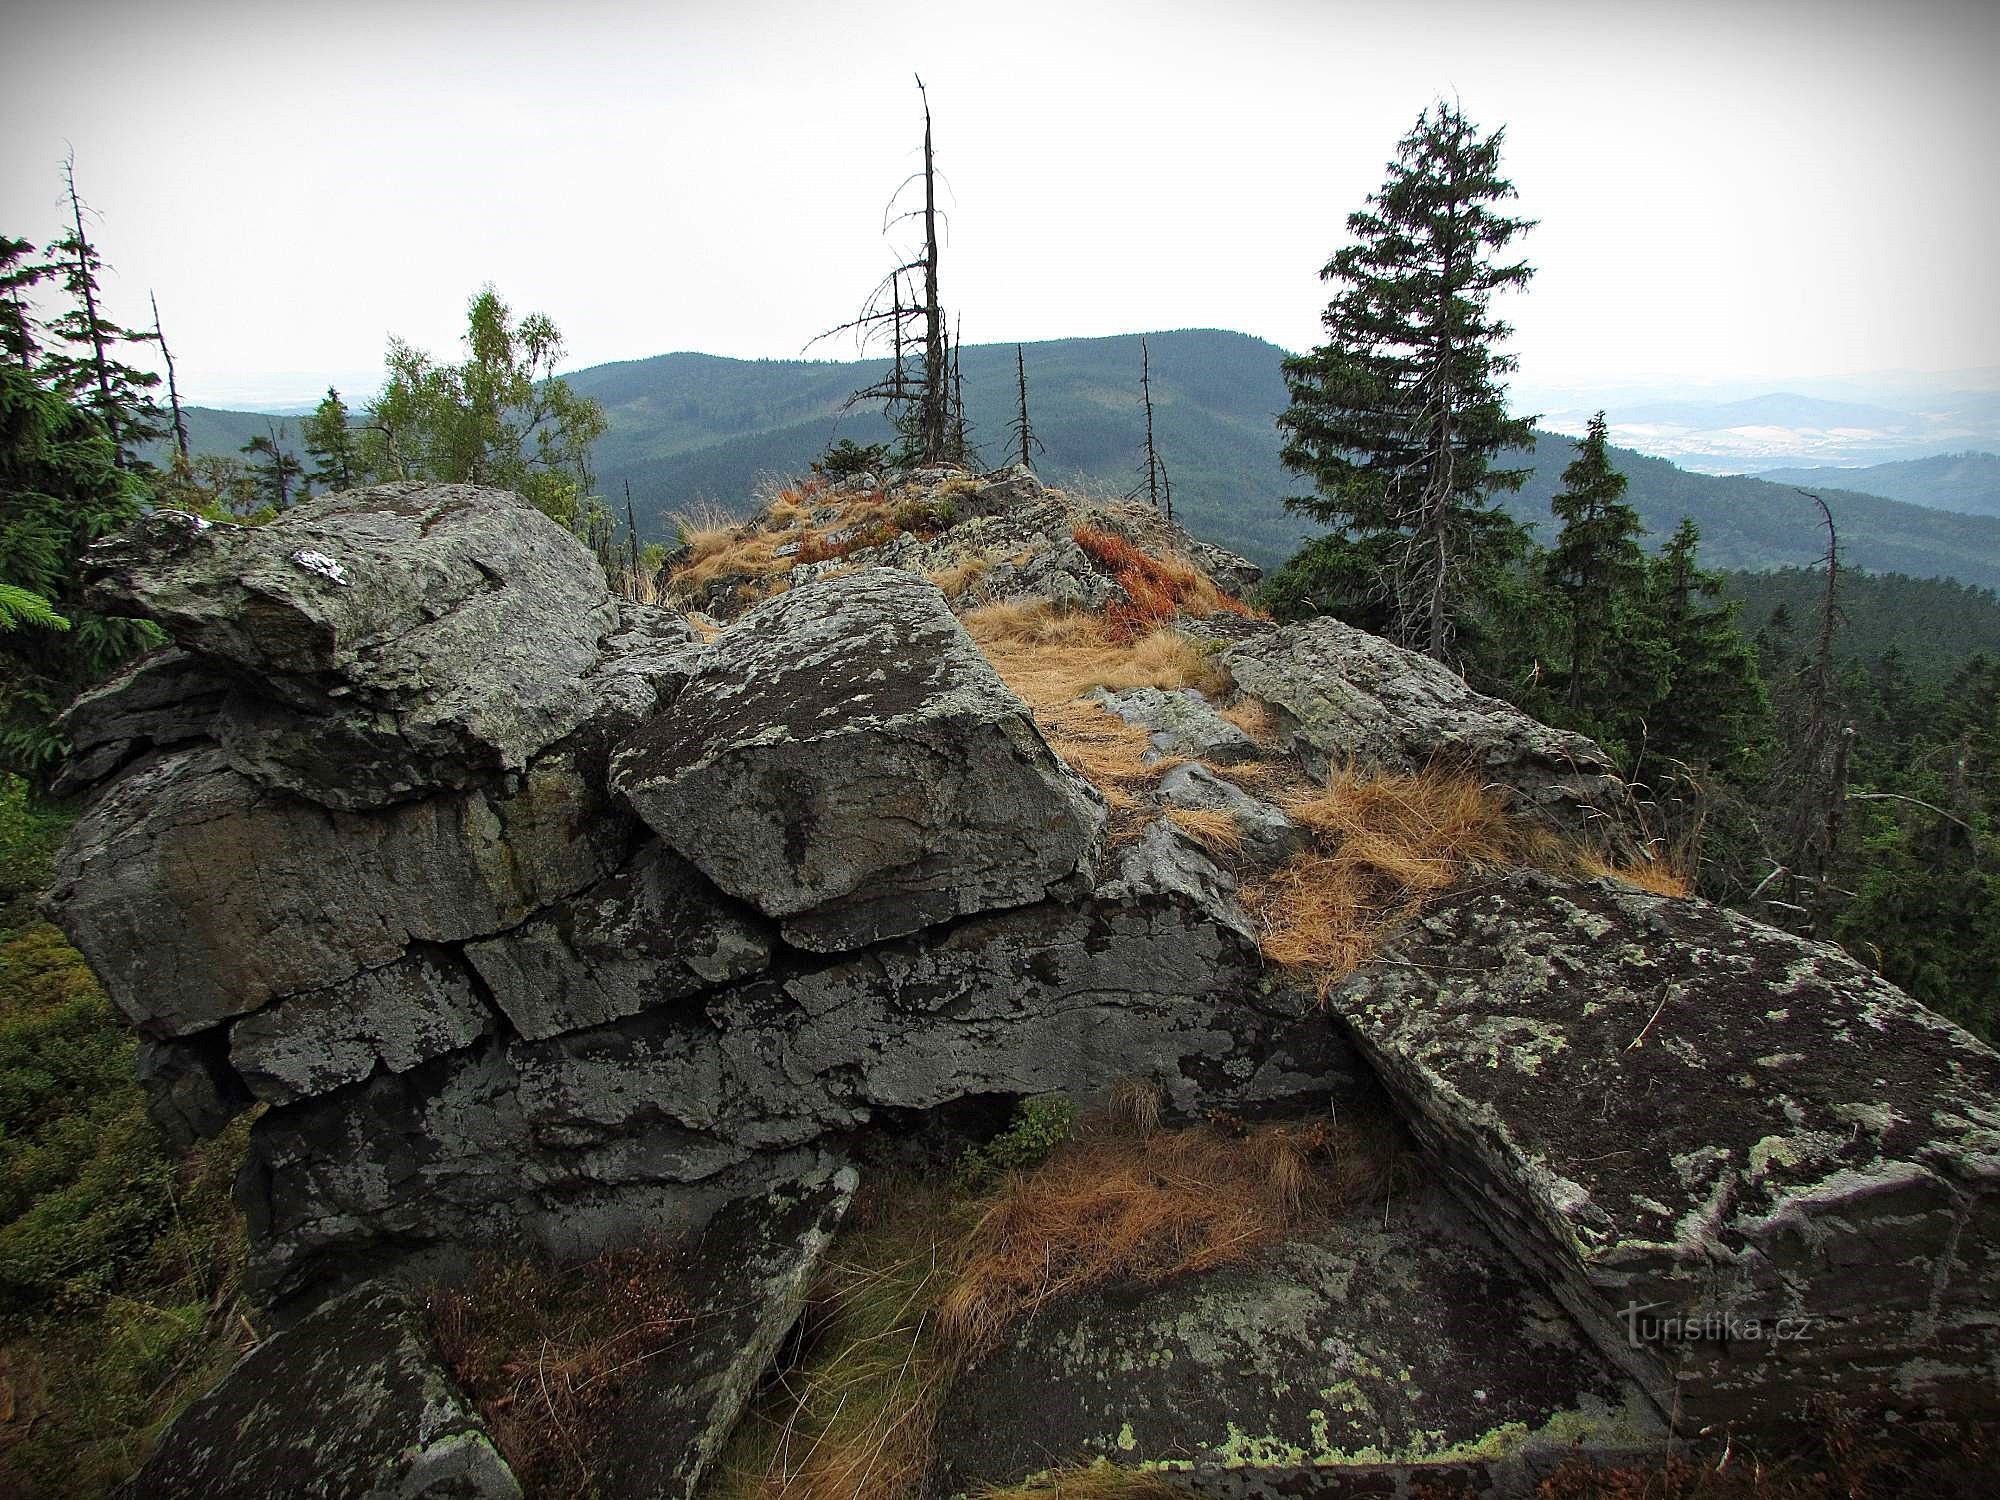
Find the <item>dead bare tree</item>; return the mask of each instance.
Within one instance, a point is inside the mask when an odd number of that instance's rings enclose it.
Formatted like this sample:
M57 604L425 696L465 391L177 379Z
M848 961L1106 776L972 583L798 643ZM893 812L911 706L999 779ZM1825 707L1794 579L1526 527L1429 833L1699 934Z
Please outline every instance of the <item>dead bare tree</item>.
M1801 490L1820 510L1828 542L1822 561L1826 576L1816 617L1813 651L1804 668L1804 692L1799 732L1788 761L1792 785L1784 863L1790 874L1789 885L1795 904L1806 912L1810 928L1825 916L1827 871L1836 854L1843 819L1849 756L1855 732L1851 723L1833 733L1834 701L1833 645L1841 618L1838 601L1839 569L1837 529L1830 510L1820 495Z
M1030 423L1023 347L1017 343L1017 384L1018 400L1017 413L1008 430L1016 445L1019 465L1032 469L1032 453L1037 451L1046 453L1045 447L1034 434Z
M1145 430L1144 452L1145 470L1143 481L1129 495L1135 499L1142 489L1153 506L1171 520L1171 490L1164 462L1159 455L1155 440L1154 417L1150 386L1150 364L1148 340L1142 335L1142 367L1141 380Z
M178 394L174 361L163 334L156 294L148 292L155 320L152 338L159 348L165 364L172 419L172 430L180 461L184 464L189 461L190 442Z
M953 457L952 378L947 327L939 289L939 247L933 126L925 86L916 78L924 115L922 170L901 183L884 213L884 235L908 220L921 221L922 250L894 265L865 300L858 316L819 335L812 343L852 331L863 350L885 333L895 352L892 368L884 378L850 395L845 407L880 400L904 437L910 457L923 464L941 463ZM898 214L895 209L904 191L921 178L923 186L923 207ZM918 360L906 359L910 324L921 323L922 354ZM920 298L905 302L905 278L920 275Z

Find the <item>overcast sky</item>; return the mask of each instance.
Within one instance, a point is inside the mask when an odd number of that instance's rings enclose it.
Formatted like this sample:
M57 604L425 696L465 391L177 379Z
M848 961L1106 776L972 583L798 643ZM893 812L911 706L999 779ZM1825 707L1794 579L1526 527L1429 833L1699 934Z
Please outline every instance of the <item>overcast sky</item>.
M364 392L379 376L386 334L452 353L470 292L490 280L517 310L545 310L565 332L572 366L681 350L783 358L847 315L891 259L880 233L883 202L918 161L917 70L928 83L953 214L942 291L975 344L1201 325L1241 329L1298 349L1317 341L1322 266L1423 104L1446 93L1481 125L1507 127L1504 163L1539 226L1524 242L1537 279L1506 302L1528 386L1729 383L2000 364L1994 273L2000 7L1979 0L1363 3L1338 0L945 3L363 0L305 5L283 0L11 0L0 23L0 231L42 242L60 230L61 159L69 147L107 259L110 312L136 324L156 290L187 393L214 405L309 398L330 379Z

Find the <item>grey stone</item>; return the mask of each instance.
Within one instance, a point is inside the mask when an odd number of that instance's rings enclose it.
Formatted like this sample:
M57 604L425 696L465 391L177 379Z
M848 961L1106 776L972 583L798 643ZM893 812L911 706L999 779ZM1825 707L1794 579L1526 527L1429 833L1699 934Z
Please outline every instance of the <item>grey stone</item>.
M236 688L235 680L192 654L170 646L147 654L80 696L61 715L57 725L71 743L71 756L57 776L53 790L68 796L102 780L131 759L149 749L179 745L211 736L214 717Z
M1128 724L1149 731L1148 760L1177 756L1228 764L1256 759L1260 752L1254 740L1238 726L1229 722L1194 689L1167 690L1145 687L1114 693L1099 689L1088 695Z
M146 1094L148 1115L176 1147L185 1150L200 1140L212 1138L254 1101L249 1091L228 1062L226 1037L217 1032L186 1040L140 1042L134 1071Z
M1240 688L1269 704L1279 722L1281 746L1298 754L1310 775L1322 778L1337 764L1408 773L1436 762L1456 763L1513 792L1513 810L1565 833L1590 836L1609 848L1627 846L1641 836L1630 793L1599 746L1582 736L1548 727L1502 702L1473 693L1455 673L1440 664L1333 619L1322 618L1254 633L1227 646L1219 657Z
M258 682L231 702L216 727L235 767L263 785L286 788L336 808L374 807L492 772L517 770L576 726L588 706L575 684L589 672L617 618L601 572L587 548L516 495L471 486L400 483L324 496L295 507L263 527L236 527L158 511L89 550L85 570L100 608L152 618L184 648Z
M660 837L724 890L780 920L786 941L816 951L849 949L973 912L1034 902L1088 866L1105 814L1101 799L1047 749L1028 714L952 617L936 587L898 571L871 569L792 592L753 610L712 644L672 709L635 732L613 757L612 782Z
M602 805L564 755L543 757L510 794L448 793L367 814L338 811L258 788L211 748L172 752L137 764L108 787L78 821L58 856L49 908L125 1015L149 1037L184 1035L259 1008L275 997L324 987L400 958L412 942L450 943L498 932L602 877L624 857L632 825Z
M686 1299L691 1325L671 1355L641 1365L621 1395L616 1435L596 1477L596 1493L604 1500L691 1500L742 1414L784 1337L798 1321L824 1253L852 1201L859 1177L845 1166L729 1204L712 1219L688 1249L676 1288Z
M1309 847L1311 837L1276 806L1254 796L1199 764L1178 766L1161 779L1158 788L1161 800L1170 807L1225 812L1232 818L1254 863L1279 864Z
M646 844L619 872L499 937L469 945L466 953L518 1034L537 1040L633 1015L653 1005L746 977L768 966L772 949L771 930L754 912L720 895L693 867L655 842Z
M1817 1393L1916 1403L1990 1399L2000 1365L2000 1328L1992 1314L2000 1263L2000 1055L1840 954L1703 903L1518 873L1444 900L1330 1001L1468 1199L1509 1246L1540 1273L1606 1350L1689 1424L1785 1422Z
M246 1017L231 1027L230 1060L248 1088L258 1099L281 1103L362 1081L378 1069L402 1073L432 1058L463 1049L493 1029L493 1016L475 991L463 962L445 950L430 948L323 989L297 994Z
M1580 1441L1596 1451L1656 1457L1666 1429L1648 1399L1590 1346L1560 1309L1511 1267L1494 1242L1441 1192L1431 1188L1389 1204L1356 1207L1244 1264L1153 1286L1119 1284L1049 1305L956 1383L939 1420L934 1494L1016 1484L1063 1460L1107 1459L1206 1495L1392 1495L1427 1482L1455 1494L1525 1494Z
M520 1500L521 1488L439 1359L417 1298L400 1288L372 1282L331 1303L297 1326L266 1339L168 1427L138 1473L118 1492L122 1500L419 1500Z
M1217 867L1204 850L1172 822L1162 819L1149 824L1139 838L1124 850L1112 878L1100 886L1097 893L1102 899L1141 899L1152 896L1177 896L1254 945L1256 931L1236 901L1236 881Z

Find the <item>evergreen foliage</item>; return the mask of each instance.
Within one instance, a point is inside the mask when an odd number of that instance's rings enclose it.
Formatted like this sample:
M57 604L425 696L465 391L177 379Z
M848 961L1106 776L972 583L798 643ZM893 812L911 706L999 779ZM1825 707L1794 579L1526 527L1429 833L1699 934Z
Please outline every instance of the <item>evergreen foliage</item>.
M1346 221L1355 241L1337 251L1320 275L1337 288L1323 316L1327 342L1283 364L1291 403L1280 419L1285 464L1315 480L1319 494L1286 503L1337 528L1355 557L1336 564L1337 543L1319 550L1326 576L1365 581L1391 638L1443 660L1458 660L1453 642L1499 573L1521 554L1521 528L1489 503L1495 493L1520 487L1527 470L1494 468L1497 455L1532 443L1531 423L1506 414L1501 378L1515 362L1497 349L1511 330L1489 312L1494 292L1524 285L1532 274L1526 263L1497 257L1531 223L1499 211L1516 190L1498 171L1504 129L1484 136L1454 105L1439 102L1425 110L1389 165L1383 188Z
M326 394L313 413L302 421L304 446L313 466L304 474L308 484L329 491L344 490L366 482L350 412L336 388L329 385Z
M1544 577L1566 616L1565 701L1572 715L1580 711L1587 692L1595 699L1605 696L1605 675L1616 644L1618 624L1631 613L1634 599L1644 588L1648 570L1638 540L1643 530L1635 510L1622 500L1627 481L1608 462L1606 417L1601 410L1592 418L1576 457L1563 473L1564 489L1551 501L1554 514L1564 522L1556 544L1543 560Z

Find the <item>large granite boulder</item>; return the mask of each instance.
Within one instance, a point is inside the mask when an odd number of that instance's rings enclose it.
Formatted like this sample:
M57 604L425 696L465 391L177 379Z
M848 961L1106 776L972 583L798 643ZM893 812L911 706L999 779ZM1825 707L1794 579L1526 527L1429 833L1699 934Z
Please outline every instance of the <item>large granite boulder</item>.
M2000 1055L1840 954L1703 903L1520 872L1446 899L1330 1000L1459 1188L1506 1245L1543 1276L1588 1330L1671 1412L1690 1425L1795 1418L1815 1393L1912 1403L1992 1400L2000 1377Z
M614 753L612 782L663 840L722 889L779 921L786 942L822 953L851 949L969 914L1039 901L1088 870L1105 813L1101 798L1048 750L1028 713L957 623L935 586L895 570L870 569L793 591L750 612L714 642L668 712L643 725Z
M262 785L286 788L333 807L372 807L494 772L515 771L582 721L590 701L575 690L618 620L600 568L579 541L512 493L461 485L400 483L320 497L255 528L213 523L175 511L155 512L87 554L85 574L99 608L155 620L184 651L244 684L217 726L233 766Z
M956 1384L939 1420L937 1494L965 1494L1014 1485L1061 1464L1106 1460L1205 1496L1523 1495L1581 1442L1599 1457L1654 1458L1667 1430L1647 1397L1583 1339L1572 1323L1446 1195L1432 1188L1389 1204L1355 1207L1246 1264L1154 1287L1120 1284L1048 1306Z
M167 1428L140 1471L117 1493L121 1500L356 1500L360 1497L393 1497L397 1500L520 1500L521 1488L439 1357L418 1298L402 1288L373 1281L333 1301L297 1326L268 1338Z
M1297 754L1310 775L1323 778L1336 765L1405 773L1436 763L1459 765L1512 792L1515 813L1613 848L1629 847L1642 835L1631 794L1600 746L1580 735L1545 726L1508 704L1472 692L1458 675L1436 661L1324 616L1297 624L1255 631L1226 643L1218 657L1240 688L1266 703L1275 713L1280 747Z

